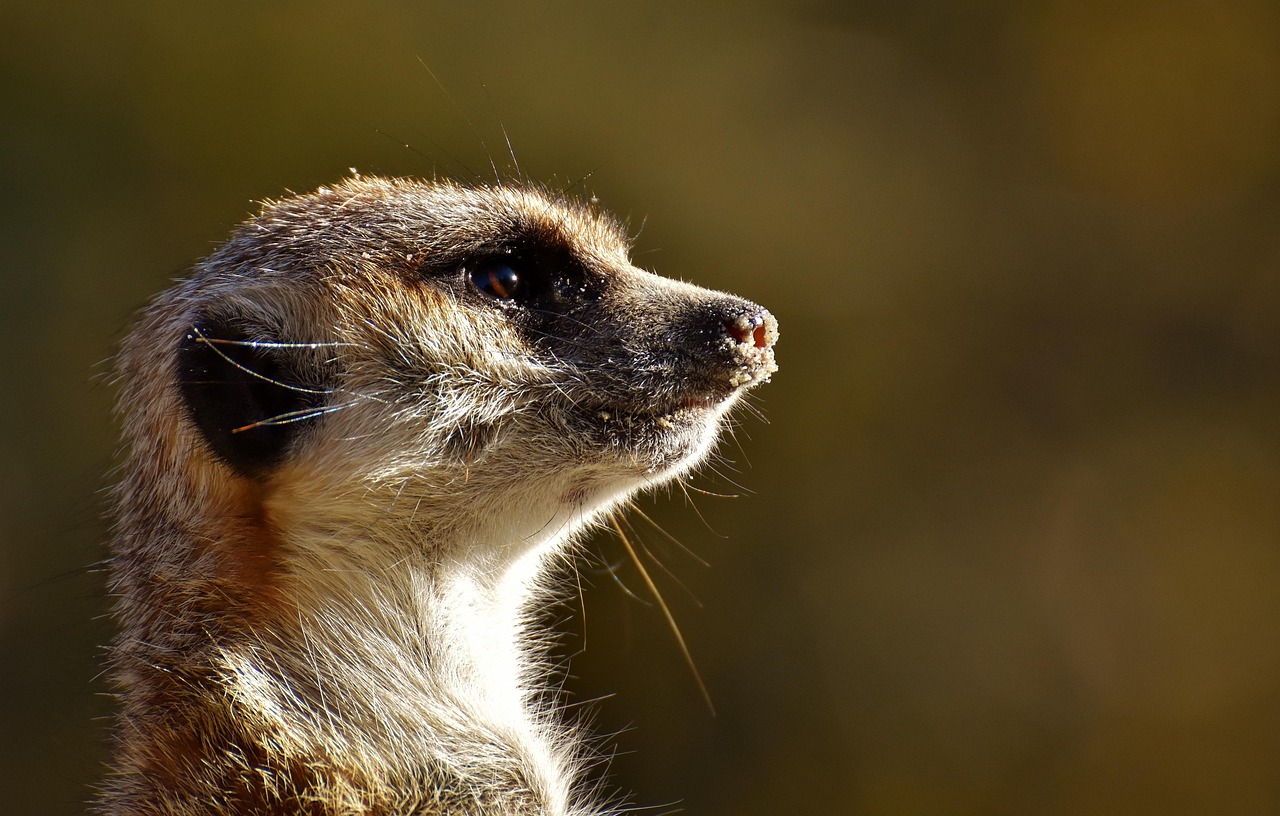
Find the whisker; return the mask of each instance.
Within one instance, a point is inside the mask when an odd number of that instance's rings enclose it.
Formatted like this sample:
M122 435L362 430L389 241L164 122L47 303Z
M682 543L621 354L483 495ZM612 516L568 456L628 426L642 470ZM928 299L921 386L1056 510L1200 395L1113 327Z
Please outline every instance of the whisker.
M326 395L333 392L329 389L313 389L286 383L259 373L240 363L218 348L218 344L204 335L203 331L198 326L193 324L192 329L196 336L196 342L204 343L226 362L243 372L255 378L289 390L316 395Z
M707 495L723 498L738 498L735 496L727 496L713 493L695 488L688 484L684 478L679 478L674 481L684 495L687 505L692 508L708 531L719 538L727 540L728 536L717 532L709 523L704 515L693 500L690 494L690 490Z
M359 403L354 402L341 405L327 406L304 409L283 413L267 419L260 420L250 424L232 429L231 433L238 433L250 430L258 427L284 425L311 419L351 407Z
M619 564L604 564L604 570L628 597L646 607L651 607L652 604L640 597L627 586L621 579L618 573Z
M615 514L610 514L610 523L630 555L634 564L658 605L684 657L699 690L712 716L716 715L713 702L680 629L662 595L622 528Z
M641 509L634 501L629 501L628 505L630 509L653 527L658 532L682 550L703 567L709 568L710 564L695 553L688 547L672 535Z
M307 349L312 350L322 348L351 347L358 345L354 343L333 341L329 342L305 342L293 343L266 341L244 340L235 340L207 337L201 334L199 341L214 345L232 345L256 348Z
M485 95L495 119L497 122L502 133L518 179L522 181L526 181L526 177L520 165L510 138L502 118L498 113L492 97L487 86L482 84Z
M680 587L698 608L703 608L703 604L686 584L654 554L641 537L635 527L627 519L623 518L622 522L633 535L637 546L646 555L673 581Z
M419 55L418 60L449 101L455 110L467 125L485 153L491 166L496 184L502 185L502 178L492 154L485 143L478 130L457 101L427 63Z

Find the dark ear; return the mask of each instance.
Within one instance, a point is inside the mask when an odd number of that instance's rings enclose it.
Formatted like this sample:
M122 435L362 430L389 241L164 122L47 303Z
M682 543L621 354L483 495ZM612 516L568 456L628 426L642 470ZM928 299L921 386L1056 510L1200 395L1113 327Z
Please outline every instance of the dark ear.
M296 350L267 342L251 340L243 328L225 319L204 317L197 320L180 343L177 358L177 372L181 395L190 416L206 443L217 455L241 475L253 477L265 474L283 461L292 441L315 420L308 412L319 408L325 395L320 387L301 382Z

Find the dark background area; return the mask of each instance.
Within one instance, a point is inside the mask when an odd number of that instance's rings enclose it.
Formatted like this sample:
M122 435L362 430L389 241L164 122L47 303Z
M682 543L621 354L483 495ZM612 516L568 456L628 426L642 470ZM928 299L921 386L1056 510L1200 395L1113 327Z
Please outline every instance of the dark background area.
M641 804L671 804L697 814L1280 813L1280 8L1268 1L797 2L466 4L466 10L429 3L8 3L0 8L0 316L5 386L0 398L0 799L7 814L76 814L102 770L109 700L96 663L111 630L100 576L85 569L103 556L104 496L115 454L108 358L133 312L216 243L261 200L361 173L491 177L490 160L512 177L501 124L528 176L592 193L639 228L636 261L649 269L742 294L770 307L781 321L780 372L756 399L769 424L745 412L719 463L691 484L732 498L676 491L640 505L710 566L705 566L632 518L668 574L653 564L719 712L711 717L657 608L641 602L643 585L618 542L600 536L583 566L586 630L576 597L566 605L572 700L599 699L594 720L616 750L611 779Z

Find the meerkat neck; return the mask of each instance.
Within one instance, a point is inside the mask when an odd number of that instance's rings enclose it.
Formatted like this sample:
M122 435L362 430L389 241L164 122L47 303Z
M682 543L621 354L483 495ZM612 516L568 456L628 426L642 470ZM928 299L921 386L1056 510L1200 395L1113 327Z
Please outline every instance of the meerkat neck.
M314 573L299 576L298 585L306 590L297 599L298 620L335 647L326 657L333 665L334 682L353 684L355 696L379 693L364 682L370 671L382 677L388 693L401 700L419 697L431 701L444 692L459 705L475 709L471 717L515 730L528 729L529 664L539 662L540 641L531 635L526 622L530 600L542 590L544 563L564 542L554 540L515 554L442 562L418 552L384 560L375 567L364 564L346 571L335 569L331 560ZM388 655L396 655L394 670L387 667ZM495 549L516 550L515 544ZM412 720L415 715L410 707L406 716Z
M153 564L150 574L125 573L120 579L127 624L116 650L115 663L125 678L125 717L141 725L127 743L120 803L159 795L198 800L209 791L237 790L241 798L223 801L218 813L291 813L301 799L366 811L403 801L404 791L453 791L464 807L498 796L532 803L538 813L571 814L572 744L533 699L530 667L538 665L540 643L526 627L526 605L539 588L544 565L569 537L564 525L546 527L561 532L484 547L424 540L413 551L336 528L327 541L311 530L282 530L270 511L222 513L147 521L145 540L122 530L121 549L131 542L169 557L127 559L130 564ZM173 597L164 572L210 576L202 588L183 582L184 597ZM493 813L526 812L515 805L493 803ZM172 813L201 813L189 803ZM179 773L183 767L201 767L201 775ZM460 560L440 560L441 552L460 554ZM205 529L212 518L222 529ZM155 530L170 531L159 542ZM219 745L209 735L226 735Z

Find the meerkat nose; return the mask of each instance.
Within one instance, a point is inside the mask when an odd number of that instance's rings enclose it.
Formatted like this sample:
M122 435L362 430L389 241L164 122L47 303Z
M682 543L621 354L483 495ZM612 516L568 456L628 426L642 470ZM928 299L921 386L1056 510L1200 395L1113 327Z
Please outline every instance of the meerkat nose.
M775 319L766 309L756 306L746 313L737 315L733 319L724 321L725 330L740 344L751 343L756 349L766 349L772 347L777 339L777 324Z

